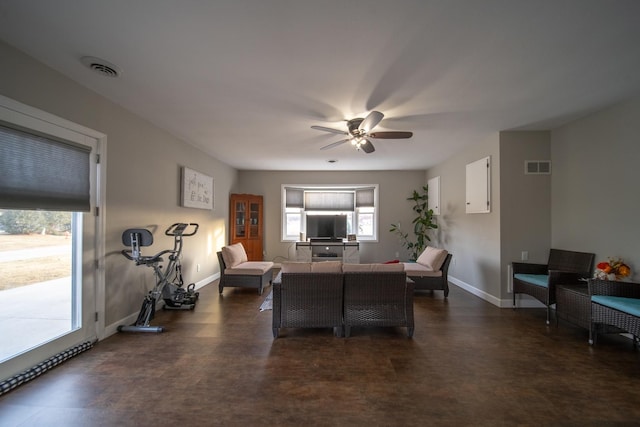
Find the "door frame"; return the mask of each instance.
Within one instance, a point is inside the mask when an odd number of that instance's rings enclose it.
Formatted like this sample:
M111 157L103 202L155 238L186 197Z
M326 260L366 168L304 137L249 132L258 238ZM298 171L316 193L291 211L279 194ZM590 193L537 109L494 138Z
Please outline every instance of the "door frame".
M106 166L107 136L99 132L41 110L0 95L0 121L83 144L92 147L91 158L91 210L83 215L82 261L82 292L83 296L82 319L82 328L79 329L6 361L0 364L0 379L8 378L31 367L64 350L87 341L94 341L104 338L105 330L105 222Z

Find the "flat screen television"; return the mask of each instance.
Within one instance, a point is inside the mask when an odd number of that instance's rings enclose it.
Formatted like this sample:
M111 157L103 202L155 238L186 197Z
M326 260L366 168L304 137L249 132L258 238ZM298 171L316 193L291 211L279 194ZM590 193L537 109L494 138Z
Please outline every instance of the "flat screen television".
M309 239L341 241L343 239L347 236L347 215L306 215L306 234Z

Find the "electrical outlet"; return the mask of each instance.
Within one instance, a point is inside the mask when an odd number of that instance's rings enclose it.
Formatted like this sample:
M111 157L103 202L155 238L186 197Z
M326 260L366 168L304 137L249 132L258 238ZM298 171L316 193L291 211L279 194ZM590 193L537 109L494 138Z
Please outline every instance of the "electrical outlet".
M530 258L529 257L528 251L522 251L521 254L521 259L522 261L526 261Z
M396 259L399 258L399 252L395 252L395 257Z
M196 267L197 272L201 271L200 270L200 264L197 264Z

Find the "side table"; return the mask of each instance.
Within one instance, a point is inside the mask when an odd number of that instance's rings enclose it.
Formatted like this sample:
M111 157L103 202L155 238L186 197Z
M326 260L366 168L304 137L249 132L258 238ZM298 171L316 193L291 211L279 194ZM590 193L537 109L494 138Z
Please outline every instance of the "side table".
M584 328L589 329L591 320L591 300L587 284L579 284L577 285L558 285L556 288L556 315L557 317Z

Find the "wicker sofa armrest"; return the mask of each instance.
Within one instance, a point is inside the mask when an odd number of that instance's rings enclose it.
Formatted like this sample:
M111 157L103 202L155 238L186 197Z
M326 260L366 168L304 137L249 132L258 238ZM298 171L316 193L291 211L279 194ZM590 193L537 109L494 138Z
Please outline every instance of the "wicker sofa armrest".
M636 283L604 280L596 279L589 279L588 282L589 291L590 295L598 295L615 296L640 299L640 284Z
M545 264L525 263L517 262L512 263L513 274L548 274L548 266L549 265Z

